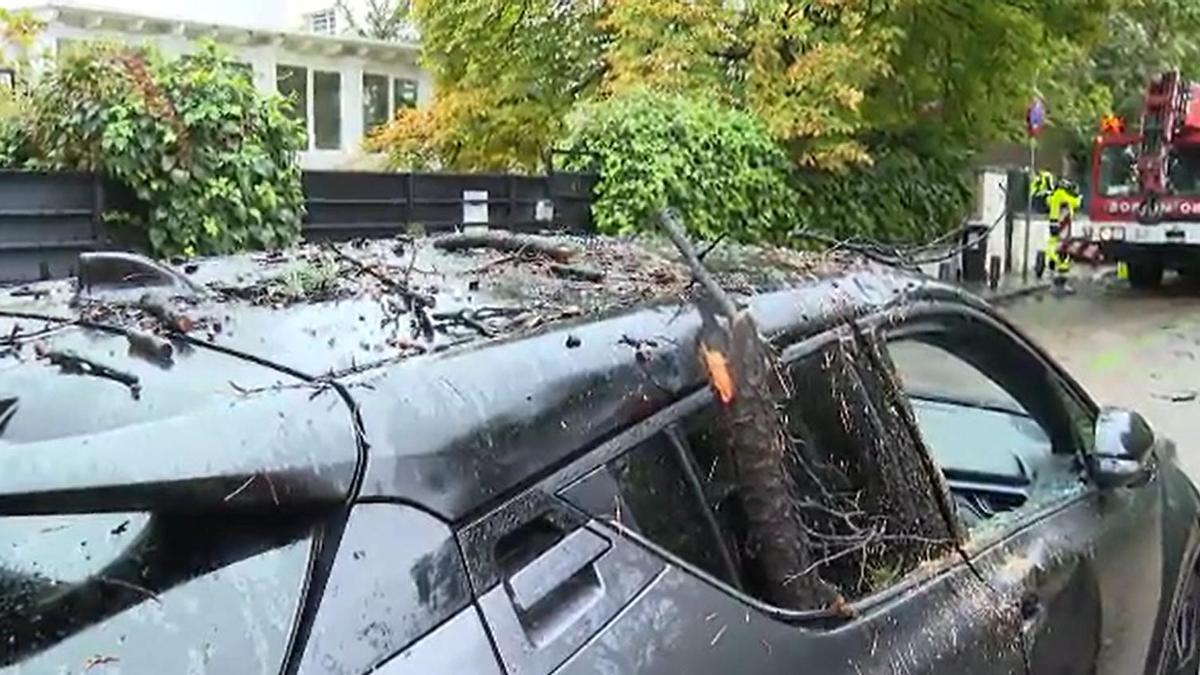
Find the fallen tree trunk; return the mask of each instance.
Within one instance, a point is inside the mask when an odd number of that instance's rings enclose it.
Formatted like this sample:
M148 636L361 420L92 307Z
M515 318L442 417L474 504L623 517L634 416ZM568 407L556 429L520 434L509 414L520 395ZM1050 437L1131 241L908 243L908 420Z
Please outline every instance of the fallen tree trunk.
M663 213L660 222L709 298L699 303L703 324L698 352L718 401L722 444L733 465L744 531L736 534L751 593L778 606L801 609L826 608L849 612L845 599L869 592L960 543L962 537L944 479L916 432L913 414L879 343L850 324L841 340L794 365L789 377L748 311L738 308L703 265L674 215Z
M791 448L777 401L787 387L779 378L782 372L749 312L738 308L705 269L675 216L664 212L660 222L725 320L724 324L703 304L704 328L699 351L721 403L721 425L727 432L726 446L731 449L742 507L749 527L743 539L744 557L755 565L765 599L777 605L791 608L824 606L834 601L837 593L816 576L795 578L796 571L811 565L811 548L796 509L797 501L784 468Z

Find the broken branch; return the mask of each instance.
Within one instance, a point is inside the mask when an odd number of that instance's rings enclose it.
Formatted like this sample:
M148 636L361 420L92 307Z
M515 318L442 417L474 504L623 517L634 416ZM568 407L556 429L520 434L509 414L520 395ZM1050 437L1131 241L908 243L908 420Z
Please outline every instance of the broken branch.
M128 387L134 399L140 398L140 384L137 376L103 365L68 351L59 351L49 350L39 346L38 350L38 356L45 359L52 365L57 365L63 373L95 377L115 381Z
M731 321L737 313L737 308L730 296L723 290L709 271L704 266L703 262L687 238L685 230L678 216L674 211L668 209L661 212L659 220L663 229L682 255L696 280L700 282L712 299L717 302L721 313Z
M586 267L560 264L551 264L549 268L552 273L560 278L590 282L595 283L600 283L604 278L604 273L598 270Z
M194 327L195 323L192 319L175 311L163 302L147 294L142 297L137 307L157 320L161 326L172 332L187 333Z
M408 287L406 282L399 282L383 274L373 267L344 252L334 244L328 242L324 247L337 257L349 264L361 273L367 274L404 298L409 309L434 305L432 299L413 291ZM415 250L412 258L415 263Z
M125 334L129 347L130 354L144 358L158 365L169 366L173 363L174 346L168 341L153 334L126 328Z
M509 253L519 253L524 252L543 256L560 263L567 263L578 253L574 248L562 245L541 237L489 231L489 232L450 234L435 239L433 243L434 247L449 252L486 248Z

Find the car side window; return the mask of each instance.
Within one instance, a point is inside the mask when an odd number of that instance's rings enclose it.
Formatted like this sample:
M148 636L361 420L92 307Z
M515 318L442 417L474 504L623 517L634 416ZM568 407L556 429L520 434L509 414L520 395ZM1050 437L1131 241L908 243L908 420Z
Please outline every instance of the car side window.
M923 441L946 478L960 517L969 529L991 520L996 515L1041 503L1042 499L1064 485L1079 483L1078 454L1090 450L1091 413L1059 376L1010 336L981 322L951 321L905 331L888 342L887 349L901 387L905 393Z
M947 519L949 497L938 491L936 476L898 403L900 395L880 367L885 362L874 338L840 330L819 347L788 364L789 394L780 403L788 443L779 468L786 476L795 524L782 529L798 531L796 567L782 570L780 559L764 556L760 536L774 536L769 524L752 522L746 502L757 498L754 486L742 483L737 472L744 459L732 416L715 401L682 418L569 487L562 495L591 513L637 533L686 562L754 598L790 609L812 609L825 606L810 593L798 605L776 600L789 594L777 585L803 578L809 585L852 600L888 587L928 560L947 551L955 535L955 525Z
M680 452L679 439L669 430L654 435L608 463L564 493L566 498L595 516L607 519L619 527L631 530L661 546L669 552L726 582L733 582L733 577L722 550L724 545L715 529L697 486L688 478L696 475L696 467L689 457Z

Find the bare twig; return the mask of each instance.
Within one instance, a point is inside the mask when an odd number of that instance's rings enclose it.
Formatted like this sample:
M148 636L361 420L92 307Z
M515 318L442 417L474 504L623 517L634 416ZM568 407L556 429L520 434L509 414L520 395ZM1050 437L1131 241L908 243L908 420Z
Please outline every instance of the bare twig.
M732 299L716 281L712 275L704 266L702 261L686 236L684 228L675 212L669 209L661 212L659 218L661 226L678 249L695 278L718 305L722 314L732 320L737 313L737 308Z
M95 578L99 581L138 592L157 603L162 604L159 595L151 590L139 585L123 580L106 576L100 575Z
M434 305L431 299L410 289L407 284L407 274L404 281L398 281L383 274L374 267L357 259L343 251L333 243L326 243L324 247L340 259L349 264L361 273L367 274L381 283L390 290L399 294L405 299L407 307L412 309ZM415 263L415 251L413 251L413 260Z
M460 324L468 327L485 337L494 337L496 332L482 323L476 318L475 313L467 309L463 309L456 312L444 313L437 313L430 315L433 320L442 322L442 325L455 324Z
M140 398L140 384L137 376L101 364L68 351L57 351L40 348L38 352L39 357L46 359L50 364L58 366L63 373L88 376L111 380L122 384L128 387L134 399Z

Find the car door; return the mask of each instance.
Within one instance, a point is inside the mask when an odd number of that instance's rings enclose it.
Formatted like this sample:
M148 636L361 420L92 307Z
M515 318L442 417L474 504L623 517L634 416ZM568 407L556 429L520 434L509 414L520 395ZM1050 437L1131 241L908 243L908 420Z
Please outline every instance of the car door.
M715 406L707 390L687 398L616 437L466 529L462 535L483 613L508 673L705 674L799 672L844 673L1025 673L1015 602L998 602L989 586L954 551L901 578L880 578L879 590L842 608L801 611L771 606L753 595L729 536L737 525L736 500L730 499L727 467L714 464ZM846 336L834 333L790 357L809 366L820 364L828 344Z
M1147 668L1162 586L1161 502L1155 482L1136 488L1101 491L1087 482L1081 458L1090 451L1097 410L1084 393L1046 357L1005 324L975 309L941 306L911 312L903 324L890 328L889 353L912 405L921 432L947 477L970 535L967 553L992 587L1018 602L1023 642L1032 673L1143 673Z

